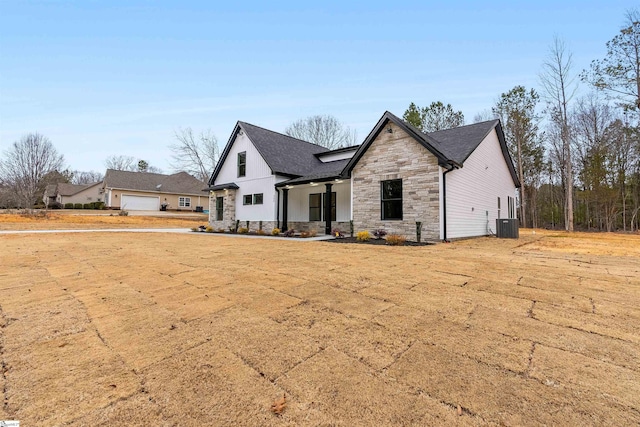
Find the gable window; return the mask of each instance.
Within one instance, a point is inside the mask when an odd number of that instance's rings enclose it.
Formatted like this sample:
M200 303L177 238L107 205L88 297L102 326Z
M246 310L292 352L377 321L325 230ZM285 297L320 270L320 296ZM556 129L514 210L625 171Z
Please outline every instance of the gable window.
M250 194L248 194L243 196L243 205L251 205L252 203L252 195Z
M220 221L223 220L223 202L224 198L222 197L216 197L216 220Z
M391 180L381 181L381 220L402 220L402 179Z
M321 193L315 193L309 195L309 221L320 221L322 216L321 217L322 208L321 199L322 201Z
M238 152L237 163L238 172L237 175L239 177L245 177L246 175L246 152L240 152L239 154Z
M253 203L254 205L263 204L263 193L256 193L258 194L253 194Z
M179 207L191 207L191 198L189 197L179 197Z

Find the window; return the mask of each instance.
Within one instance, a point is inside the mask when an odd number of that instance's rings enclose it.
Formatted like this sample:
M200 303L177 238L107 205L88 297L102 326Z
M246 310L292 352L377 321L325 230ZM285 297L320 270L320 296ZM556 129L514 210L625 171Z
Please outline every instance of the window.
M238 154L237 162L238 166L238 177L242 177L246 176L246 152L242 152Z
M326 205L326 193L314 193L309 195L309 221L325 221L325 213L324 208ZM331 196L331 220L336 222L336 193L332 191Z
M223 202L224 198L222 197L217 197L216 200L216 220L219 221L223 220Z
M179 207L190 207L191 205L191 201L190 197L179 197Z
M336 221L336 193L332 191L331 196L331 219L332 221ZM325 220L325 210L324 206L326 206L326 193L322 193L323 195L323 205L322 216L324 222Z
M322 210L321 199L322 201L321 193L315 193L309 195L309 221L320 221L322 216Z
M253 203L254 205L261 204L259 205L263 204L263 193L258 193L253 195Z
M508 218L515 218L515 201L513 197L508 197Z
M252 203L252 195L250 194L248 194L243 196L243 205L251 205Z
M497 217L500 218L501 212L501 198L499 197L497 197L497 203L498 213Z
M402 220L402 180L400 179L393 180L381 181L381 216L382 220Z

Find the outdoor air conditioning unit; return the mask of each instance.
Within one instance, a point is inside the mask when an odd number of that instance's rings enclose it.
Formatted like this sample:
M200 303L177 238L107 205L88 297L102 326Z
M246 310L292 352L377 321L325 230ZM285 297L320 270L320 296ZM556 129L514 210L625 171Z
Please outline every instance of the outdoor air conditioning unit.
M512 218L513 219L501 218L503 219L498 218L496 221L496 236L499 238L519 238L519 226L518 219Z

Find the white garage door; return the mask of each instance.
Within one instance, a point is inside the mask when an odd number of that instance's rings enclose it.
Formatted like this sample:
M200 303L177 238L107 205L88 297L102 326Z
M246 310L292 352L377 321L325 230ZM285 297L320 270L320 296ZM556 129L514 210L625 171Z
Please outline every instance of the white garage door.
M159 210L159 197L141 196L126 195L122 195L121 204L121 209L126 210Z

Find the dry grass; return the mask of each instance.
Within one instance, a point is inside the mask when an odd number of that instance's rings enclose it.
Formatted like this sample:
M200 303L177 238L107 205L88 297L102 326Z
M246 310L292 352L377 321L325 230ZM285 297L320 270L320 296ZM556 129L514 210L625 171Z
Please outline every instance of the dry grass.
M118 228L189 228L208 223L206 214L198 215L187 213L182 216L175 214L171 216L119 216L117 211L50 211L33 214L7 213L0 213L0 230L29 230L52 229L81 229L88 228L95 229Z
M0 260L0 341L4 403L0 408L0 419L21 419L25 425L101 426L114 425L490 425L639 425L640 414L640 235L558 233L523 230L519 241L485 238L417 248L245 239L197 233L172 235L103 233L0 236L3 250ZM279 416L270 409L285 395L286 405Z

